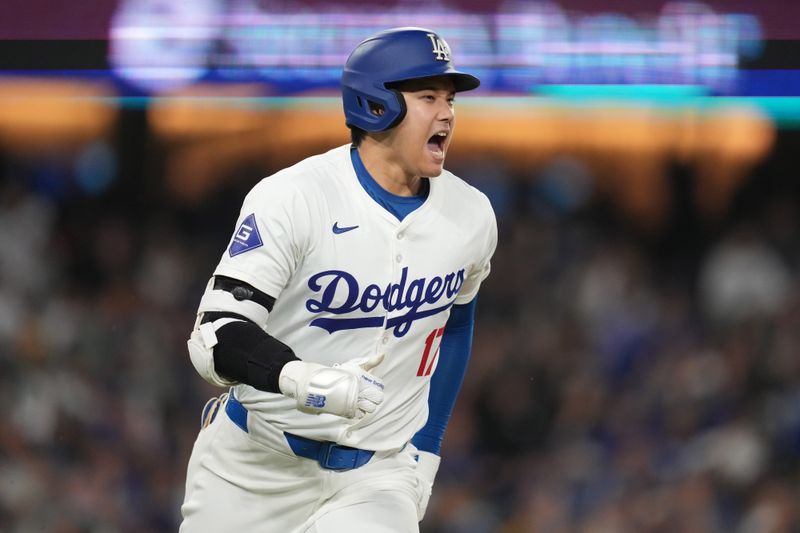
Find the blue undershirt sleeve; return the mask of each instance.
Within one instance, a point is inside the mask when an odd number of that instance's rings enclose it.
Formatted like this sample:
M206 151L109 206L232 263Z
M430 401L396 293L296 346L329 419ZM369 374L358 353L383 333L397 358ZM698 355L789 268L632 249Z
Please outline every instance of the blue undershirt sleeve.
M431 379L428 403L429 413L426 425L413 437L412 442L418 449L439 455L443 437L465 374L471 350L474 326L475 309L477 297L467 304L453 306L443 334L438 357L438 365Z

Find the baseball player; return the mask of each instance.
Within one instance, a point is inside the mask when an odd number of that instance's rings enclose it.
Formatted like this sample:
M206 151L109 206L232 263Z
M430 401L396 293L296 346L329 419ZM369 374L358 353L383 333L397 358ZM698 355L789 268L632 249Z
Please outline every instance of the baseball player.
M442 168L454 131L454 93L477 88L480 80L453 67L449 45L434 31L411 27L386 30L358 44L345 63L342 79L343 108L353 143L304 160L261 181L247 194L232 238L202 296L196 324L188 342L191 361L203 379L230 391L208 402L188 466L181 532L417 532L438 470L440 444L464 374L471 347L476 295L488 272L497 237L495 217L486 196Z

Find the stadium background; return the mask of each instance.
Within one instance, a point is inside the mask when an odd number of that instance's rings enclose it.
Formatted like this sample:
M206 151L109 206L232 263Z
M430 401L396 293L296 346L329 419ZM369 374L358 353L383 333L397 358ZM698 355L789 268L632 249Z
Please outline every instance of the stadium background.
M155 0L98 1L85 4L11 0L0 8L0 530L72 532L173 531L178 525L185 469L203 403L214 391L193 372L184 345L201 292L231 234L242 196L258 179L304 156L347 141L334 84L343 52L376 29L405 23L433 27L449 39L460 68L478 70L486 83L475 95L458 97L458 125L448 167L488 194L498 215L500 240L491 275L481 292L473 358L443 448L445 458L422 532L795 532L800 530L800 310L798 187L800 164L800 52L797 8L785 2L722 1L698 3L649 1L457 2L196 2L190 10Z

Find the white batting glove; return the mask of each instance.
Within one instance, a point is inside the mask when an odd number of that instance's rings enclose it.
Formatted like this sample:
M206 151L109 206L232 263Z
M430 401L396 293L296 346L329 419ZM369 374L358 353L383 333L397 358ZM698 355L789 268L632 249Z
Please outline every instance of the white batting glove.
M439 456L429 452L422 451L418 451L417 465L415 471L419 485L420 492L417 507L418 521L422 521L426 512L430 497L432 493L432 489L435 477L438 471L441 459Z
M304 361L291 361L284 366L279 377L279 386L281 393L297 400L297 408L302 411L315 414L328 413L347 418L360 419L368 413L373 413L384 397L384 382L369 372L383 361L385 354L380 354L368 359L359 359L331 367Z

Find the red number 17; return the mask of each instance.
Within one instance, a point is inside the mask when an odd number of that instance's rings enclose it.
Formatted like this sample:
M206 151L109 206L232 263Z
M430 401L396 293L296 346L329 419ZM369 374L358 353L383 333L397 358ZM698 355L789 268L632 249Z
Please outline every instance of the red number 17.
M427 337L425 343L425 349L417 372L417 376L427 376L431 374L437 356L439 352L441 341L438 342L435 350L433 348L434 342L442 337L444 332L444 327L442 327L432 331ZM430 357L430 362L427 361Z

